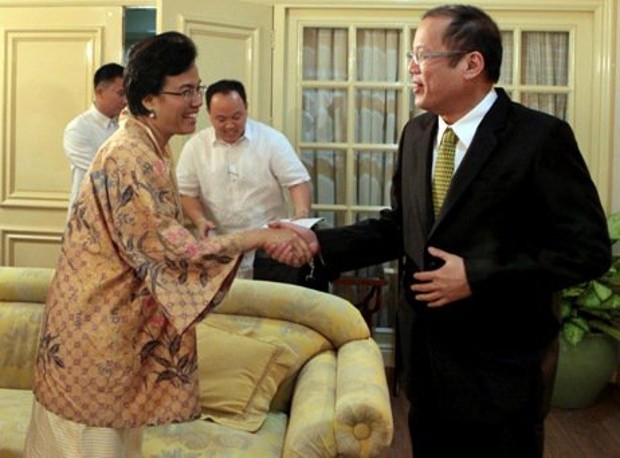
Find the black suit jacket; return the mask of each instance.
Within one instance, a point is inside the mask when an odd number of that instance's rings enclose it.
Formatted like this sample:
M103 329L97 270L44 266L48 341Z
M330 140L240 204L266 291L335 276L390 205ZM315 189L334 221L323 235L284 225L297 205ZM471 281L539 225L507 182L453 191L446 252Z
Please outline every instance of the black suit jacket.
M496 89L498 98L479 126L460 166L454 176L443 207L436 220L433 215L431 191L432 148L437 129L437 116L427 113L410 120L401 134L397 167L392 184L392 208L382 212L380 218L363 221L351 226L317 231L326 266L339 271L345 271L403 256L406 263L402 279L407 302L437 339L462 351L474 351L501 355L518 354L542 349L557 333L558 323L551 306L553 293L563 288L598 276L609 268L611 254L604 213L597 193L570 127L564 121L512 102L502 89ZM430 245L465 258L466 275L474 295L444 307L431 309L416 301L409 289L414 272L439 268L440 262L427 253Z

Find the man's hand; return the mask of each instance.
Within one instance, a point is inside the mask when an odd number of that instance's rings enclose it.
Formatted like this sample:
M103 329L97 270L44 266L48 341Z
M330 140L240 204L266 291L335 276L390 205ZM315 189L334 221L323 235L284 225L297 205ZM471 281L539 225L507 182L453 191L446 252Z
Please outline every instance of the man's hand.
M472 295L471 289L468 282L463 258L433 247L429 247L429 253L433 256L444 260L444 265L438 269L431 271L418 272L414 274L414 278L421 283L412 284L411 290L417 293L416 299L423 302L427 302L429 307L438 307L443 306L452 302L466 298Z
M308 249L310 256L305 262L309 262L312 258L319 250L319 244L316 235L313 231L292 223L288 223L277 221L268 224L270 229L285 229L294 233L297 237ZM263 248L268 255L279 262L290 265L297 266L294 252L289 244L283 243L274 244L270 243Z
M271 256L270 252L274 252L278 253L279 261L295 267L301 266L311 261L314 254L305 240L287 227L271 227L262 230L265 231L265 237L261 242L261 248Z

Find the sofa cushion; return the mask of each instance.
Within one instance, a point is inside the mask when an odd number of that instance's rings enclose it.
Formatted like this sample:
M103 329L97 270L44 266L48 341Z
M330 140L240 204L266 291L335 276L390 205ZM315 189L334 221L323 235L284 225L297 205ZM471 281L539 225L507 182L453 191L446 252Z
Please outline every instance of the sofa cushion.
M254 316L220 314L216 311L208 316L204 322L226 331L262 339L267 339L272 342L277 338L284 342L297 354L298 358L289 370L272 401L270 410L288 412L290 408L290 403L295 382L300 368L311 358L323 351L333 348L331 342L322 335L313 329L304 325L289 321L277 319L261 318ZM198 371L202 371L201 366ZM202 372L200 378L203 378Z
M279 412L270 412L262 426L257 432L252 433L202 420L198 420L177 424L154 426L145 428L142 452L143 458L181 457L192 458L206 457L213 458L258 457L281 457L288 420L287 415ZM31 390L16 390L0 388L0 458L15 458L23 456L24 445L32 409L33 395Z
M0 457L7 458L19 457L23 456L26 434L29 424L34 396L31 390L20 390L0 388Z
M143 458L204 458L245 458L252 457L260 458L281 457L283 453L283 444L287 428L288 418L285 413L277 412L270 412L260 429L255 432L249 432L203 420L197 420L184 423L147 427L145 431L142 452Z
M204 418L210 419L218 423L248 431L256 431L264 422L272 400L280 384L298 358L297 354L287 345L277 339L259 338L232 332L206 323L198 327L199 351L198 364L201 368L200 383L200 400Z

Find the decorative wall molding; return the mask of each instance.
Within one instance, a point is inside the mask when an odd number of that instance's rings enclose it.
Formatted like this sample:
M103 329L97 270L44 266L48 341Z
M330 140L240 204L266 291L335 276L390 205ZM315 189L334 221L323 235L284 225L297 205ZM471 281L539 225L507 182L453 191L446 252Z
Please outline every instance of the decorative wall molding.
M60 251L62 240L62 232L53 230L23 229L16 229L0 229L0 246L2 247L0 259L0 265L9 266L18 266L55 267L57 256Z
M62 57L64 48L68 51L83 50L86 55L85 65L80 68L85 74L76 76L76 80L84 83L83 106L88 106L92 97L92 75L101 59L104 27L69 28L58 26L34 30L30 28L4 28L2 40L5 44L3 60L6 64L6 76L2 86L5 102L3 133L3 157L0 167L3 185L0 191L0 207L42 208L67 208L70 182L68 173L69 165L62 151L62 133L65 123L54 119L55 107L62 106L63 98L62 86L56 92L37 87L37 76L32 69L45 71L37 61L46 59L40 57L39 47L54 47L54 57ZM43 129L36 127L42 123L58 123L55 129ZM62 69L62 62L57 66Z

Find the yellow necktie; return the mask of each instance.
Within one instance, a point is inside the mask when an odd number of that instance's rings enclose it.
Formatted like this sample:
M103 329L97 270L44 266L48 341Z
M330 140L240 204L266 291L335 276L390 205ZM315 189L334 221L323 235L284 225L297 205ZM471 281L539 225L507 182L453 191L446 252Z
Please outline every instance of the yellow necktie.
M434 215L438 215L448 190L454 169L454 160L456 145L458 138L450 127L444 131L439 147L433 177L432 186Z

